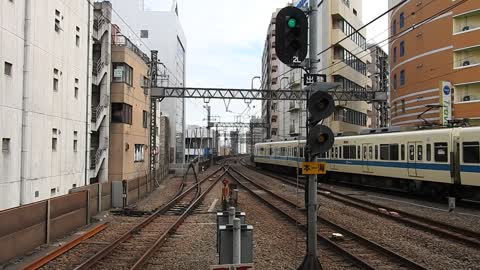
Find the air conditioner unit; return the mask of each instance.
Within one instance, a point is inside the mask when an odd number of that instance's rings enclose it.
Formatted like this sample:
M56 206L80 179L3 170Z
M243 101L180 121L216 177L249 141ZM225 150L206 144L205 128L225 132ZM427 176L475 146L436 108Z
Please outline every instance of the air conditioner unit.
M466 31L470 30L470 26L464 26L462 29L462 31Z
M471 97L469 96L464 96L463 99L463 101L470 101L471 99Z
M466 60L468 61L464 61L463 64L463 66L469 66L470 65L470 61Z

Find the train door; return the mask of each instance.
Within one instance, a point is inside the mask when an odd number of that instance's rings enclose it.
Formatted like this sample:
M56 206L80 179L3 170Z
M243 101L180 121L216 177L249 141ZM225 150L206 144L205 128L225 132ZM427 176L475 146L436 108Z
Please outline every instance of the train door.
M362 171L367 172L372 172L370 168L370 162L373 158L373 145L369 143L367 144L362 144L362 152L361 150L362 158Z
M422 177L423 175L421 170L419 166L423 161L423 146L422 142L408 142L407 147L408 154L407 163L408 171L408 175L414 177Z

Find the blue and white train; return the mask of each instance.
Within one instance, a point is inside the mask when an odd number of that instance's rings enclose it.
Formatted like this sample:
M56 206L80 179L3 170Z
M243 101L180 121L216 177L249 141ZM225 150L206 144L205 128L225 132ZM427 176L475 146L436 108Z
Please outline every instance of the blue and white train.
M480 199L480 127L464 127L410 131L336 137L334 145L330 151L319 157L317 161L326 161L328 178L347 182L393 188L436 196L442 196L454 192L457 197ZM304 151L305 141L301 140L259 143L255 145L254 160L257 166L272 167L297 168L300 162L304 161Z

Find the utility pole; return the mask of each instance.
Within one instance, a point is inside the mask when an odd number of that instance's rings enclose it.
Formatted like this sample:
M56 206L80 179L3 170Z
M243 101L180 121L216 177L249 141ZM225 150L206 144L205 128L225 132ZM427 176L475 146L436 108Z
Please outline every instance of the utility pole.
M212 138L211 144L209 139L211 134L211 125L212 127L211 120L211 106L207 105L206 104L207 114L207 138L208 146L210 154L210 167L213 167L214 163L213 160L214 156L213 147L213 135Z

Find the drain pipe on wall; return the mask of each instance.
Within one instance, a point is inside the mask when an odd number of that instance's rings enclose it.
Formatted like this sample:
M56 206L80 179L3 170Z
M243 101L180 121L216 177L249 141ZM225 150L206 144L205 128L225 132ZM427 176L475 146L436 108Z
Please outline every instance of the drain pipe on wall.
M27 167L30 145L29 140L31 131L31 127L29 119L29 107L31 86L31 82L29 76L31 73L32 68L31 59L32 49L31 42L33 34L31 29L32 21L32 0L25 0L24 17L24 53L23 66L22 95L22 123L21 146L20 178L20 205L23 205L27 203L26 187L27 172L29 171Z
M87 34L88 32L87 39L87 61L86 84L86 108L85 117L86 115L85 124L85 160L84 164L85 168L85 177L84 184L85 186L89 184L89 155L90 151L89 142L90 137L89 136L90 133L89 128L90 116L89 118L90 104L90 94L91 84L90 80L92 72L91 68L90 50L91 52L91 36L92 34L90 30L92 26L91 17L91 12L93 8L93 5L90 0L87 0L89 6L88 9L88 25Z

